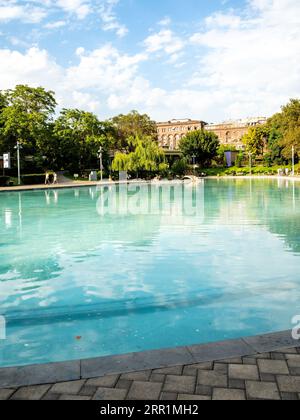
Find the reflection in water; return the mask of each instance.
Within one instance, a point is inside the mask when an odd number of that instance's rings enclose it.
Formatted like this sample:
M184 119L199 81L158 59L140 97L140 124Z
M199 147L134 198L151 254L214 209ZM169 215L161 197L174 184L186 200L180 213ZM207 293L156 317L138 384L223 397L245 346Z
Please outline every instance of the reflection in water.
M13 193L6 193L0 196L0 314L7 315L9 338L1 344L2 354L0 365L18 364L86 357L203 342L289 328L291 318L299 312L300 293L298 271L300 256L300 187L294 182L279 180L220 180L192 184L172 183L110 186L106 187ZM74 336L84 336L82 343L74 343ZM164 334L157 334L163 328Z

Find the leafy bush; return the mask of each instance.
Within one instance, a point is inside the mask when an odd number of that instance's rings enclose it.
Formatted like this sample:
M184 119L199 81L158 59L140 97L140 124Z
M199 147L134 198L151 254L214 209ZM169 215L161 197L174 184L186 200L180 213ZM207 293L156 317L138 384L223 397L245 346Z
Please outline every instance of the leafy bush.
M179 160L176 160L173 164L171 168L171 171L172 175L177 176L183 176L187 173L188 169L188 163L186 159L184 158L183 158Z
M8 186L10 181L10 177L8 176L0 176L0 186L3 187Z
M45 174L30 174L28 175L23 175L21 178L23 184L25 185L29 185L44 184L45 182Z

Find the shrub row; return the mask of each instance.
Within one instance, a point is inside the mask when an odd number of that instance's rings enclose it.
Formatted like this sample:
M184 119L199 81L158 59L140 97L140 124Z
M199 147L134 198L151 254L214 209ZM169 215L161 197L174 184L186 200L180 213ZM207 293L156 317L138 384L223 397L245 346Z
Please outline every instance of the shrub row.
M0 186L3 187L8 186L10 181L10 177L8 176L0 176Z
M28 175L23 175L21 178L22 182L24 185L28 185L43 184L45 181L45 174L30 174Z

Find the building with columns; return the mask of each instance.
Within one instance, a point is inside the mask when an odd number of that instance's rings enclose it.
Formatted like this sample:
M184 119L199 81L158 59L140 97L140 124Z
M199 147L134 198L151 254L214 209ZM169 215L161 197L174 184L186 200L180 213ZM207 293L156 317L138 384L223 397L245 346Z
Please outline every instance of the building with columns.
M234 146L238 149L242 150L244 149L244 145L242 141L243 136L247 133L250 127L254 127L265 124L268 120L264 117L258 117L256 118L250 118L233 121L229 121L217 124L209 124L205 126L205 130L215 133L218 137L222 145L227 145Z
M244 147L242 140L243 136L248 132L249 128L265 124L267 120L265 117L257 117L225 122L216 124L208 124L201 120L181 119L174 119L170 121L157 123L158 137L159 145L167 152L174 152L178 149L180 140L188 134L189 132L203 129L215 133L218 137L221 144L235 147L242 150Z
M159 144L162 148L166 150L173 151L178 150L180 140L189 132L203 129L206 123L202 121L197 120L185 119L174 119L167 122L161 122L157 123L158 137Z

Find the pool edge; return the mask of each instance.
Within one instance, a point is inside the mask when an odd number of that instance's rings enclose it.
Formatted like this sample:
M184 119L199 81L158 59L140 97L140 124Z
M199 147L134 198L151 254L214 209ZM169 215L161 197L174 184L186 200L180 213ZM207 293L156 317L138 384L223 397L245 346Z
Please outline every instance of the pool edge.
M300 340L293 339L291 329L278 332L212 343L166 349L140 352L120 355L53 363L0 368L0 388L8 388L64 382L101 377L107 375L135 372L146 370L164 368L208 362L277 351L282 349L300 347Z

